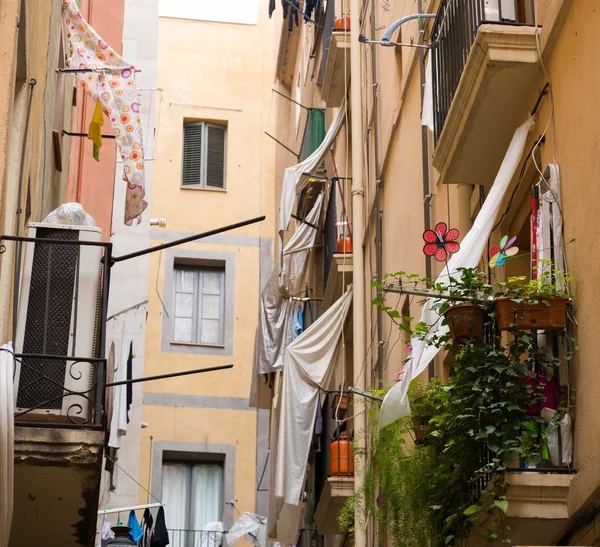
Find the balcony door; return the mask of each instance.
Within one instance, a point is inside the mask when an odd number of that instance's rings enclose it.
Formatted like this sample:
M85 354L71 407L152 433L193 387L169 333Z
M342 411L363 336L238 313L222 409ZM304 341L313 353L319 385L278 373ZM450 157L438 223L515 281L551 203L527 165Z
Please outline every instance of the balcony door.
M164 462L162 478L162 499L165 504L165 515L170 538L170 547L200 547L207 544L207 539L216 534L205 531L206 525L212 522L222 522L223 514L223 466L219 463L193 462Z

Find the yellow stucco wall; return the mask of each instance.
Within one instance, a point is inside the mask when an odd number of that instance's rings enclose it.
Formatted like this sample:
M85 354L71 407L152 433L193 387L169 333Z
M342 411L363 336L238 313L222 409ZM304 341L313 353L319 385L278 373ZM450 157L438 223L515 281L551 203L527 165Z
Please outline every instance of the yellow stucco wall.
M152 218L167 218L167 230L154 229L151 236L154 244L235 223L265 214L267 221L223 234L220 239L187 244L176 248L172 253L228 253L235 263L233 297L233 350L231 355L219 355L219 349L201 354L161 350L164 313L171 314L173 309L164 310L161 301L166 286L172 282L171 271L166 269L164 252L150 255L148 287L149 301L145 355L145 375L154 375L226 364L235 365L229 370L144 384L145 395L187 396L187 403L165 406L144 404L142 420L149 425L142 432L140 455L140 477L151 485L151 455L156 443L187 443L191 446L227 445L235 449L235 477L225 477L225 481L235 480L235 501L236 512L255 511L257 481L257 412L253 409L226 408L233 401L240 406L249 396L260 283L272 268L272 248L275 223L273 188L274 144L263 132L269 123L272 77L272 27L262 5L257 26L168 18L160 18L157 84L163 91L157 93L157 131L152 194ZM215 122L227 126L226 165L226 190L181 189L183 123L193 120ZM261 466L266 454L266 445L258 448ZM215 400L223 400L224 409L214 408ZM146 502L147 494L141 489L140 502ZM198 402L196 406L189 404L190 398Z

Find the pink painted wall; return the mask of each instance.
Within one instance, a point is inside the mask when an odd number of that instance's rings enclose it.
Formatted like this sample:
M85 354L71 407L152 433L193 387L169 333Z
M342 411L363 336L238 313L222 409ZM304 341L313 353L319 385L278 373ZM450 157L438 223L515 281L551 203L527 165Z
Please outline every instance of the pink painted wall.
M92 142L86 138L74 137L72 142L69 181L67 195L68 201L75 201L81 203L86 211L93 216L97 224L103 231L103 236L106 241L110 240L116 163L116 145L114 139L103 139L99 162L95 161L92 154ZM79 7L88 21L105 41L119 54L122 50L122 39L124 20L124 0L80 0ZM79 133L87 133L95 105L79 86L77 90L76 106L72 131ZM105 118L102 133L112 135L110 121Z

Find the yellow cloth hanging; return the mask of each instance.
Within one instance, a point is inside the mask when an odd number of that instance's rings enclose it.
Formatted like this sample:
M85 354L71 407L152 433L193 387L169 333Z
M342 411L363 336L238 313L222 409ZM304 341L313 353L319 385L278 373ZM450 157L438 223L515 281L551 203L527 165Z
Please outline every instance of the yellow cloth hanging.
M99 161L99 152L102 145L102 140L101 129L104 122L102 105L99 99L96 103L93 115L92 120L89 126L87 138L93 141L93 156L96 161Z

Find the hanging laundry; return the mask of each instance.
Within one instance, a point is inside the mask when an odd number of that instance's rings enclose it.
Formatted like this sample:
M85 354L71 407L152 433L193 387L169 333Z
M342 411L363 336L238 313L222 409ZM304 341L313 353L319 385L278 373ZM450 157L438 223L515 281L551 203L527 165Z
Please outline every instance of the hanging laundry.
M100 543L101 547L105 547L107 540L114 538L114 534L111 528L111 526L106 514L105 514L102 521L100 539L101 539Z
M67 35L70 45L70 56L66 63L69 68L86 69L92 71L76 74L82 86L95 102L100 100L105 114L111 122L123 167L123 179L127 185L124 221L129 226L135 220L141 223L141 214L149 204L144 200L145 192L145 176L143 135L139 112L140 108L135 83L135 67L129 64L110 47L83 18L75 0L63 0L63 19L67 28Z
M96 161L99 161L99 152L102 145L102 137L101 132L104 121L103 116L103 109L101 101L97 99L92 119L89 126L87 138L93 141L93 156Z
M127 404L128 400L127 385L119 385L112 388L114 391L113 413L110 430L108 446L114 448L120 448L121 441L121 437L127 434ZM115 381L123 381L127 379L128 369L127 365L128 357L124 352L124 347L128 347L123 343L121 349L120 361L115 363ZM122 325L121 340L125 337L125 329L126 321L124 320Z
M314 435L316 436L320 436L322 434L323 430L323 412L321 404L317 404L317 409L315 421Z
M129 539L133 541L133 542L137 544L139 540L143 537L143 532L141 527L136 517L135 511L131 509L129 516L127 526L131 529L128 535Z
M294 311L293 317L292 334L292 340L294 340L304 332L304 308L303 304L299 303Z
M166 547L169 543L169 539L164 512L164 508L161 506L158 511L155 524L153 529L151 542L149 547Z
M306 0L304 6L303 12L305 21L307 21L312 18L312 14L315 9L316 11L317 3L318 5L318 0Z
M143 537L140 544L140 547L151 547L151 543L153 527L154 520L151 512L149 508L146 508L143 514L142 521L142 525Z
M297 27L299 24L299 16L300 6L298 0L282 0L283 16L284 19L288 18L288 30L292 32L294 21Z
M133 400L133 386L131 382L126 385L126 420L128 424L130 421L129 413ZM129 352L127 360L127 380L133 380L133 342L130 342Z

